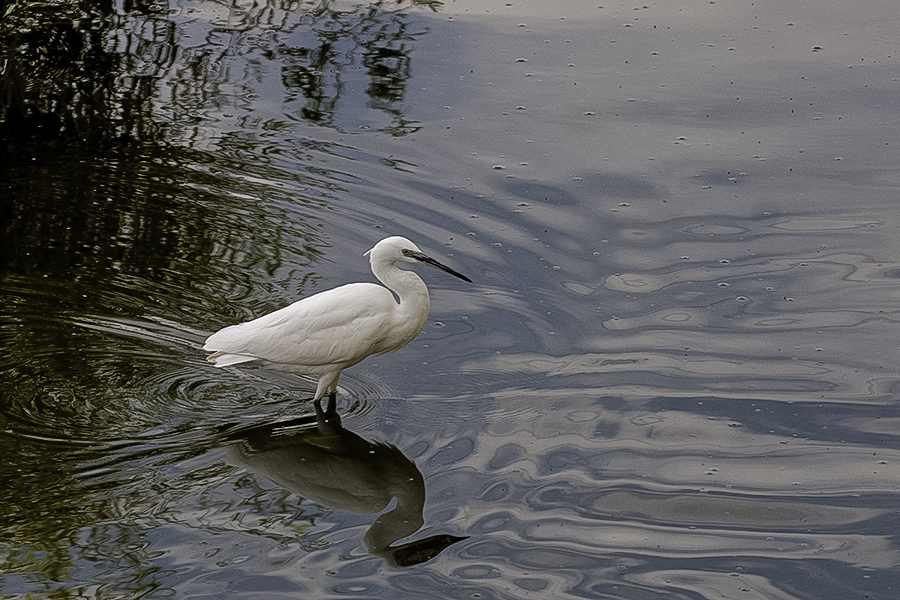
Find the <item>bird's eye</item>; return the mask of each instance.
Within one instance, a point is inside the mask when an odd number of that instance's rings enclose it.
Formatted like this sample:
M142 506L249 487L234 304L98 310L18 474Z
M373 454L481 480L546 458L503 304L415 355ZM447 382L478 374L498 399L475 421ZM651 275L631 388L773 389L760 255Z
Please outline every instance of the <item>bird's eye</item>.
M402 249L402 251L401 251L403 255L408 256L410 255L412 251L408 249Z

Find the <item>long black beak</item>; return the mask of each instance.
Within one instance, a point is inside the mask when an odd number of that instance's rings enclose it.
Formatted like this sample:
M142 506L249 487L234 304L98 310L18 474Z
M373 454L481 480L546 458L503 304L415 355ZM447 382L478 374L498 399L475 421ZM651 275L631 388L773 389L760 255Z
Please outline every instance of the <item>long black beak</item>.
M414 258L422 263L444 271L467 282L472 283L472 280L458 272L442 264L429 256L422 253L414 252L409 252L408 256Z

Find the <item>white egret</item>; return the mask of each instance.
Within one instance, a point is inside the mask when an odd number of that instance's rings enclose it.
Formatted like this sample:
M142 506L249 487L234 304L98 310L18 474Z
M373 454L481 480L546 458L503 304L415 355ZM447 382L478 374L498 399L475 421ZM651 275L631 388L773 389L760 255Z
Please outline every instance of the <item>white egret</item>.
M341 371L370 356L395 351L415 339L425 328L430 305L427 287L418 274L396 267L397 263L422 263L442 270L471 283L470 279L421 252L417 246L402 236L384 238L367 252L373 274L385 287L371 283L352 283L319 293L251 321L221 329L206 340L204 350L214 352L207 359L218 367L260 361L280 369L319 377L314 399L317 403L324 395L335 396Z

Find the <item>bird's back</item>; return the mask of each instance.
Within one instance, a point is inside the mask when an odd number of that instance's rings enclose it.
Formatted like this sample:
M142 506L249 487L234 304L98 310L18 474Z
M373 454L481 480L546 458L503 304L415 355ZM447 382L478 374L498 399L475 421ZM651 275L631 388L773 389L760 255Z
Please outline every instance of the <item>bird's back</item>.
M398 339L404 324L397 322L399 306L392 293L382 286L369 283L352 283L308 297L286 307L248 322L224 328L208 338L204 346L206 351L243 356L305 368L310 375L324 369L349 366L372 354L379 354L395 350L414 338L424 326L424 319L411 339Z

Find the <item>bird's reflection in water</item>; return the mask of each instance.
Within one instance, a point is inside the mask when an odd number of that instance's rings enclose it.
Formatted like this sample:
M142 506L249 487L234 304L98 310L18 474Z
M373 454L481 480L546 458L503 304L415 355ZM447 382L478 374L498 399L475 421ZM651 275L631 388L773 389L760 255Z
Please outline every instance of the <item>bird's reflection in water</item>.
M423 512L426 495L423 476L414 463L392 445L368 441L343 427L332 396L324 411L319 401L315 402L315 417L303 417L290 421L258 426L228 435L227 462L263 477L292 492L323 506L363 514L379 513L396 498L394 509L379 515L363 538L368 551L395 567L407 567L430 560L450 545L466 538L441 534L394 546L393 543L418 531L424 524Z

